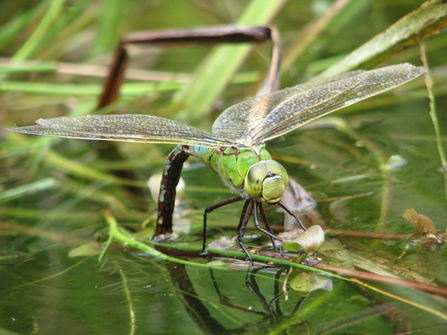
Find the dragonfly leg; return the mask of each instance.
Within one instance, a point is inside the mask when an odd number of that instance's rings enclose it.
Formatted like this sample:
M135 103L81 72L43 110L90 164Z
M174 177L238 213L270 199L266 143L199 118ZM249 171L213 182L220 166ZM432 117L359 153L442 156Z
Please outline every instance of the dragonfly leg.
M297 215L281 201L277 203L282 208L290 215L295 219L304 231L308 230L306 228Z
M238 226L238 237L237 239L239 244L241 248L247 256L251 264L252 262L253 264L253 259L247 248L243 245L243 238L246 227L254 209L254 205L255 201L252 199L247 199L244 205L243 209Z
M268 220L266 216L264 208L262 205L262 203L260 203L259 206L259 211L263 220L270 237L272 244L274 252L276 252L276 245L275 240L281 241L281 244L279 249L281 256L282 254L282 239L279 238L274 235Z
M184 162L185 162L190 155L184 151L183 146L179 145L170 153L166 160L159 192L158 207L158 213L156 227L156 234L161 234L172 233L172 217L175 205L176 187L179 181Z
M274 241L277 240L282 242L282 239L279 238L274 235L271 228L266 216L265 213L264 209L261 203L254 201L254 223L256 228L265 234L269 236L272 242L273 247L276 253L276 246ZM266 227L266 229L264 229L260 226L258 216L258 211L259 211Z
M203 222L203 240L202 251L201 255L206 255L207 253L206 247L207 235L207 218L208 214L209 214L216 209L229 204L239 201L243 200L244 199L240 196L235 196L237 197L230 198L228 199L213 205L205 209L204 213Z

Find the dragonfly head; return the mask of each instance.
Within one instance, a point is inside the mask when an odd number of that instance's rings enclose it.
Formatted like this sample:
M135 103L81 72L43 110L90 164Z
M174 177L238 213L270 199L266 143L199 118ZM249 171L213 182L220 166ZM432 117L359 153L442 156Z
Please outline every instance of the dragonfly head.
M262 161L251 166L248 171L245 178L245 189L248 195L269 204L274 204L280 201L288 184L288 176L286 171L282 165L273 160L265 160L267 161Z

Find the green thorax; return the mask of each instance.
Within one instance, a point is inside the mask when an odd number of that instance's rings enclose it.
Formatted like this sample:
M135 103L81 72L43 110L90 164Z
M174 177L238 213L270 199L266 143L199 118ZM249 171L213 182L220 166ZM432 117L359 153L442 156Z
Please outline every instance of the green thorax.
M244 180L250 167L257 163L262 161L271 160L271 156L266 149L264 144L260 144L252 147L239 145L240 146L217 148L195 147L191 146L189 149L190 153L203 161L203 163L216 172L231 189L244 195Z

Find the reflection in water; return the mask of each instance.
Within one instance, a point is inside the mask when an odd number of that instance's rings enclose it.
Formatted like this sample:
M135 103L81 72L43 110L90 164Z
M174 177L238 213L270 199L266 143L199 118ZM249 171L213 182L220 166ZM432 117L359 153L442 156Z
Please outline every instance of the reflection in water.
M294 319L290 326L307 328L302 319L297 316L297 312L305 301L307 296L293 295L286 302L282 288L283 278L288 271L285 269L275 269L274 277L270 277L266 284L266 273L260 273L259 269L247 270L245 281L233 278L229 286L226 278L220 278L211 268L209 271L212 284L201 280L195 282L184 265L168 263L168 269L176 289L178 297L185 307L188 314L194 321L206 334L245 333L255 331L263 331L276 328L287 320ZM204 294L204 285L211 285L214 292L208 287ZM213 297L219 300L214 302ZM261 306L257 310L256 305ZM245 282L245 287L241 284Z

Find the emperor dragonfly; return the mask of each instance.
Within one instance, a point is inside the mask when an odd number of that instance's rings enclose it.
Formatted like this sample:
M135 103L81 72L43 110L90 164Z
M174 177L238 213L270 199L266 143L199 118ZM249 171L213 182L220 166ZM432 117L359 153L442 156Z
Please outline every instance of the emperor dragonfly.
M8 130L20 133L92 140L123 141L142 143L157 143L178 144L167 158L160 188L157 224L158 230L164 223L172 221L176 188L183 164L190 155L195 156L222 178L223 181L237 196L207 208L204 214L203 252L206 253L206 238L207 216L211 211L224 205L238 201L245 200L244 206L238 228L238 243L251 261L251 255L242 242L245 228L252 214L257 228L271 237L274 246L274 239L282 241L272 233L263 208L263 204L278 204L304 227L292 210L288 209L281 200L288 185L288 175L283 166L272 159L265 147L265 142L285 134L313 120L359 101L391 89L416 78L424 73L424 68L406 64L401 64L368 71L356 71L317 80L257 97L251 100L234 105L223 112L213 124L211 134L178 121L155 116L135 114L127 115L93 115L40 119L36 121L37 125L24 127L15 127ZM260 213L267 229L260 228L258 217Z

